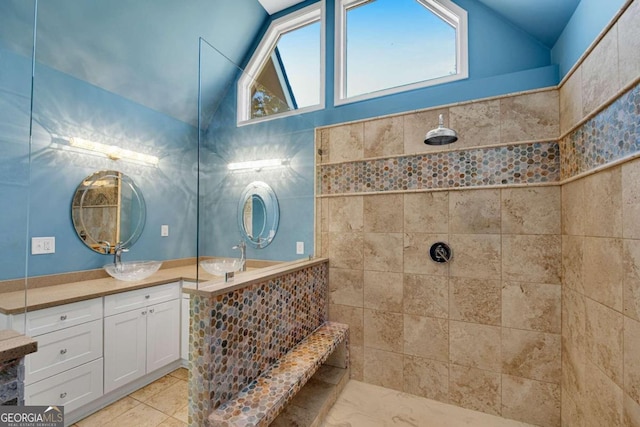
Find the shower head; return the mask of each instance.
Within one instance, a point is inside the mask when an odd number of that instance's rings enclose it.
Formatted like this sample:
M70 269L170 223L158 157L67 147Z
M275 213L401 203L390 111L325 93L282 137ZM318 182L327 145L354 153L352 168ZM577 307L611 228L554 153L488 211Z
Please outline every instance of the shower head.
M442 113L439 116L439 124L438 128L431 130L426 134L425 138L424 143L430 145L444 145L448 144L453 143L458 140L457 134L454 130L444 127L444 119Z

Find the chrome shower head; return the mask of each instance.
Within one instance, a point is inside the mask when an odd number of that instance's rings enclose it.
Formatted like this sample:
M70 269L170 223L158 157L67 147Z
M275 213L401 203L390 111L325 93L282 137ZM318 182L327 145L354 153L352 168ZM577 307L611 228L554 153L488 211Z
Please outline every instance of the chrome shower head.
M425 138L424 143L430 145L444 145L454 143L458 138L457 134L454 130L444 127L444 119L442 113L439 116L439 124L438 128L431 130L426 134Z

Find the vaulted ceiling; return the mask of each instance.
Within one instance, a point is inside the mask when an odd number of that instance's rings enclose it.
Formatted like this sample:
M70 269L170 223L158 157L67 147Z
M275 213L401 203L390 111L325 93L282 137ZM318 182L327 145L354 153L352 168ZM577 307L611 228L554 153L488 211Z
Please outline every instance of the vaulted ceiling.
M236 64L240 64L268 16L300 2L295 0L190 0L186 2L175 0L111 0L95 1L73 0L49 0L38 2L37 57L39 62L188 123L197 124L198 41L200 36L210 43L207 55L218 58L220 75L212 76L202 82L208 98L214 98L226 88ZM581 0L465 0L480 2L551 49ZM25 0L3 0L0 4L0 46L29 55L31 49L29 37L32 19L33 2Z

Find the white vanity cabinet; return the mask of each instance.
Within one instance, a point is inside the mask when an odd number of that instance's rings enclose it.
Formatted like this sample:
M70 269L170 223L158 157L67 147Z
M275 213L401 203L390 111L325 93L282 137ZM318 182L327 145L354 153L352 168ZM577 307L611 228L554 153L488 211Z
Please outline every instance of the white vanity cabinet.
M189 351L190 311L190 295L187 293L183 293L182 296L181 319L181 357L183 361L183 365L188 365L189 357Z
M104 321L104 392L108 393L180 358L180 327L181 291L179 282L111 295L104 297L105 316Z
M26 334L33 337L38 343L38 351L25 357L25 405L64 405L66 411L71 411L98 398L103 395L103 358L102 298L95 298L90 300L67 304L31 312L24 314L12 316L12 323L16 328L25 329Z

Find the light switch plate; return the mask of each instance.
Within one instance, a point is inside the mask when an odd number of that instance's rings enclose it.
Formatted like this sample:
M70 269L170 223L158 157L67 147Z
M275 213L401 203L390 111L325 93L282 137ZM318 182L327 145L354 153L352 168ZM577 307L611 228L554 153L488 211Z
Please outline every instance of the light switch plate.
M50 254L55 253L55 237L32 237L31 252L32 255L43 254Z
M296 242L296 254L304 254L304 242L298 241L300 242Z
M165 237L169 236L169 226L167 225L161 225L161 237Z

